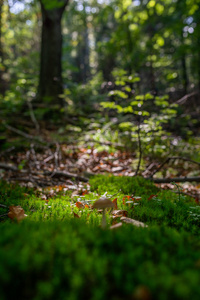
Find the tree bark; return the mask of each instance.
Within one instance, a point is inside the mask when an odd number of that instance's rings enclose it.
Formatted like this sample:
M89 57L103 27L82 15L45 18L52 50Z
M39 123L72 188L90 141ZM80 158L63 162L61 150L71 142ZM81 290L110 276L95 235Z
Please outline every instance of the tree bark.
M7 83L4 78L5 69L4 62L4 55L2 39L2 25L3 27L2 20L3 7L4 1L2 0L0 0L0 94L5 95L7 84Z
M45 2L44 0L40 0L41 5L42 17L42 34L41 47L40 70L38 92L37 98L39 102L40 101L63 105L60 95L63 93L62 74L62 68L61 64L62 52L62 32L61 21L63 13L69 1L70 0L61 1L57 0L57 4L61 4L58 6L50 9L44 4Z

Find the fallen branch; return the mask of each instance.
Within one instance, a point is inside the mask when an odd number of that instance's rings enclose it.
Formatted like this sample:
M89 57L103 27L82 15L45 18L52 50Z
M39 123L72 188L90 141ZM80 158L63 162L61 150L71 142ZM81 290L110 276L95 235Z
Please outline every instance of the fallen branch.
M0 218L4 217L8 217L8 213L0 215Z
M0 157L2 157L8 153L15 149L15 147L13 146L11 147L6 150L5 150L0 153Z
M182 177L166 178L145 178L148 179L154 182L155 183L165 183L180 182L200 182L200 176L198 177Z
M63 171L56 171L52 172L48 171L44 171L44 175L50 175L52 177L64 177L70 179L68 178L73 178L80 181L87 182L88 182L88 178L83 177L76 174L71 173Z
M19 171L19 169L17 167L10 164L0 163L0 169L2 169L14 171Z
M52 171L54 172L49 171L37 172L32 172L29 170L24 169L20 170L16 167L12 165L8 164L0 163L0 168L7 170L10 170L15 172L17 171L23 173L23 175L27 173L30 175L34 175L38 176L45 175L53 177L64 177L70 179L68 178L73 178L80 181L87 182L88 182L88 178L83 177L76 174L71 173L63 171ZM31 181L31 179L27 179L30 181Z
M181 105L179 104L184 104L189 98L198 94L198 92L193 92L191 93L186 95L181 98L174 103Z
M18 134L19 135L20 135L27 139L32 140L36 140L34 141L44 144L46 143L40 139L42 138L35 136L33 136L24 132L9 125L4 122L1 123L9 130Z
M0 207L5 209L9 209L8 208L6 205L0 204Z
M154 171L151 175L152 178L156 173L162 169L165 164L166 164L171 160L175 160L177 159L186 161L196 164L200 166L200 163L196 161L183 157L175 156L171 156L173 157L169 157Z

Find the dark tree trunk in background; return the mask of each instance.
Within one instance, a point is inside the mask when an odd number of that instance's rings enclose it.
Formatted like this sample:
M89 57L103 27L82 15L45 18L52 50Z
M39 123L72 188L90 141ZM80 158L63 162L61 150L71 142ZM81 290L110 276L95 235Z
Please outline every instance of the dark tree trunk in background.
M4 95L6 91L7 83L4 78L5 67L4 64L4 56L2 40L2 12L4 1L2 0L0 0L0 94Z
M186 61L186 53L183 53L181 59L182 71L182 75L183 91L185 95L189 92L188 91L189 82L188 75ZM184 41L183 32L181 32L181 41L182 45L184 45Z
M51 103L62 104L61 98L58 96L63 93L62 80L62 68L61 64L62 52L62 34L61 21L63 13L67 4L69 0L61 1L57 0L57 4L60 4L60 7L56 7L49 9L47 5L44 4L48 1L40 0L42 13L42 32L41 49L40 72L38 91L38 97L37 97L39 101L45 101Z
M198 14L197 23L197 47L198 51L200 48L200 17ZM197 61L198 67L197 65L198 71L198 87L199 97L200 95L200 51L199 51L198 52Z
M76 62L79 70L78 75L77 77L79 82L81 82L86 83L87 81L90 77L90 63L89 59L90 55L89 40L89 34L87 17L86 6L85 2L83 3L82 22L82 30L79 35L79 42L77 48L78 51L77 56Z
M185 95L187 94L188 90L188 79L187 70L186 63L186 59L185 54L183 57L182 55L181 61L182 65L182 69L183 85L183 90Z

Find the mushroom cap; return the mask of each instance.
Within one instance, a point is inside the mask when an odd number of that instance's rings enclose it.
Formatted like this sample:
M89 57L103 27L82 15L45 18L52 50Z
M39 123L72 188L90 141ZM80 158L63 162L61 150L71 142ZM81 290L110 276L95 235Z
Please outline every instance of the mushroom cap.
M102 197L96 201L93 205L93 208L101 208L114 207L114 203L108 198L106 197Z

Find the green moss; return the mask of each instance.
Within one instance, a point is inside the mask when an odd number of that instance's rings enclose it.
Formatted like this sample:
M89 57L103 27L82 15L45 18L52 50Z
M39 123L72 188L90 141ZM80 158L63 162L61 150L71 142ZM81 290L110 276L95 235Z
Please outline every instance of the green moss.
M79 220L73 220L66 222L60 222L40 223L27 221L17 225L11 224L1 224L1 230L4 234L0 238L0 288L2 299L14 299L17 295L19 299L122 299L131 297L138 286L142 285L148 288L153 299L187 299L192 298L197 300L200 296L200 291L198 282L199 276L198 261L200 253L197 240L186 233L179 233L175 230L162 227L154 227L145 229L126 226L116 231L104 231L99 228L92 228Z
M115 300L130 299L137 299L141 293L146 293L150 299L200 299L199 276L200 272L199 213L200 207L183 195L179 196L171 191L160 190L151 182L139 177L137 178L106 176L96 176L90 180L91 192L85 195L82 200L94 200L106 192L110 195L116 193L119 208L124 208L128 210L128 216L148 224L148 228L136 228L129 224L123 226L114 231L100 229L101 216L94 210L85 209L79 210L74 204L78 198L72 198L69 192L63 195L58 194L51 198L48 203L40 199L34 191L25 189L18 186L0 183L1 199L0 203L8 205L21 205L29 216L19 224L7 219L2 219L0 225L0 294L2 300L19 299L50 300L77 299L91 299L98 300L111 299ZM122 203L124 195L142 196L137 205L132 207ZM73 211L79 215L80 219L74 219ZM152 194L157 195L148 200ZM106 217L109 221L109 211Z

